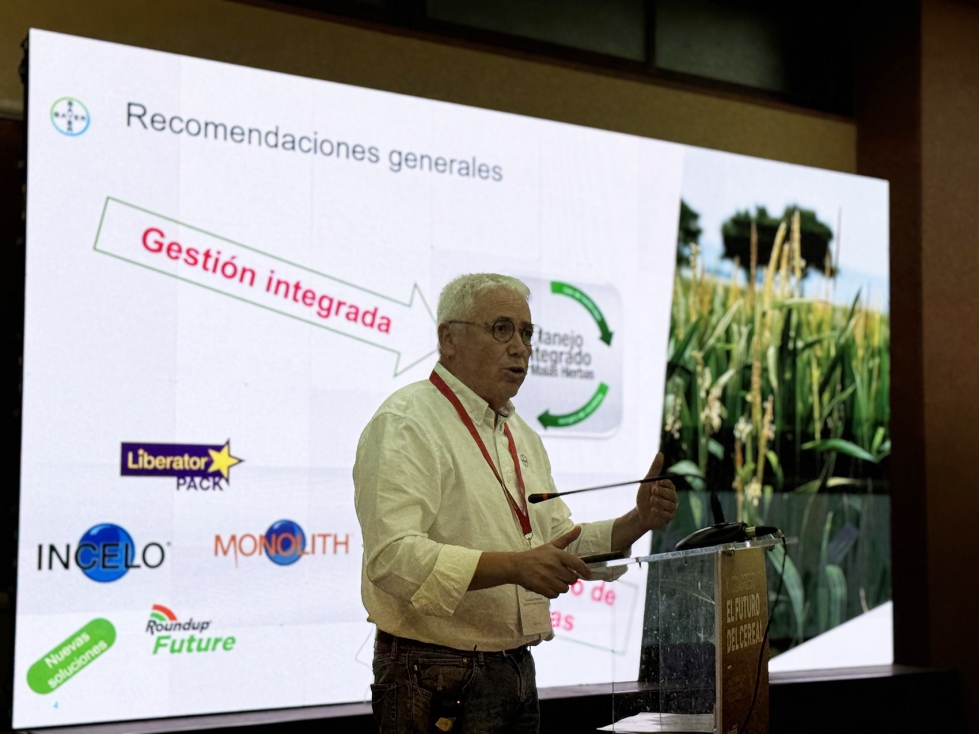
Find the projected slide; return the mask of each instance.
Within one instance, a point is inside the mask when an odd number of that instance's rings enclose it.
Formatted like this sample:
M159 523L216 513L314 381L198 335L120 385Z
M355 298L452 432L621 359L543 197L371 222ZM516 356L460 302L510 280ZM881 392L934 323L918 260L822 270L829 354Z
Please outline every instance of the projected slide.
M435 308L442 285L461 272L497 271L522 277L532 289L532 315L541 328L517 409L543 435L560 488L633 478L647 468L659 441L683 149L671 144L35 31L31 34L27 293L15 720L18 727L359 701L369 697L371 627L360 601L361 537L353 505L352 466L360 432L383 399L402 385L427 378L436 360ZM541 687L636 678L646 578L633 572L615 587L586 584L552 607L556 638L535 650ZM624 513L634 502L634 487L574 500L575 519L600 519Z
M745 321L698 322L698 313L730 312L724 292L705 276L675 299L674 282L688 289L690 258L677 264L689 160L736 188L741 177L736 161L714 168L710 153L673 144L33 30L30 37L27 243L22 456L13 725L29 727L368 701L373 633L360 600L362 540L353 504L352 469L359 432L392 391L428 377L437 359L435 311L441 287L461 273L492 271L518 276L530 286L532 318L540 327L516 409L542 435L559 490L633 479L647 469L663 438L675 461L706 468L721 434L697 432L696 374L723 375L718 358ZM635 680L639 673L646 588L645 569L633 569L615 583L580 583L550 606L555 638L534 649L540 687ZM578 522L616 517L634 506L634 486L568 498ZM666 435L663 422L689 382L692 396ZM853 188L881 183L823 173L822 186L846 179ZM691 322L702 342L676 358ZM728 422L750 413L730 391ZM803 169L771 163L790 181ZM706 197L691 200L707 220Z

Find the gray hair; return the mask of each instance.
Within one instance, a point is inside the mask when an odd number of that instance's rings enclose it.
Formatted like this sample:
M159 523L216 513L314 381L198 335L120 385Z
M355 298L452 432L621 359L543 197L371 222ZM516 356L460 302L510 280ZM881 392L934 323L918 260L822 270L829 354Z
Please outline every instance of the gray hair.
M455 320L470 320L473 314L475 301L482 292L500 287L505 288L529 301L530 293L528 286L518 279L510 276L490 273L478 273L458 276L446 285L441 292L437 308L437 321L439 325Z

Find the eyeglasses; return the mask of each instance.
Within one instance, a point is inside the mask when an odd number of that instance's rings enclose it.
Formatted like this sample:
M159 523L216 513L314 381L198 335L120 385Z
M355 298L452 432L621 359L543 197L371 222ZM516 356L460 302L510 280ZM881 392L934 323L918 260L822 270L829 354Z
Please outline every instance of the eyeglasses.
M513 336L516 328L512 321L507 318L501 318L492 324L488 323L480 324L476 322L457 320L450 320L445 323L458 323L471 325L482 326L490 331L495 339L499 342L504 343L509 342ZM525 346L532 346L532 340L537 327L535 324L528 324L519 330L520 339Z

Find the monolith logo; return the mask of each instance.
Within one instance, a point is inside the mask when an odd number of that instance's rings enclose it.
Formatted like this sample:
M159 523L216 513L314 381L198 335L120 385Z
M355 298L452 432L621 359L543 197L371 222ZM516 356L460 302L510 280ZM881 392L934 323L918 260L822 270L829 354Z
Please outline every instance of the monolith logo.
M219 534L215 535L214 557L233 555L237 568L239 556L249 557L255 555L264 555L275 564L281 566L289 566L300 560L303 556L332 555L349 554L350 542L350 532L312 533L307 535L299 524L292 520L282 519L273 523L265 533L232 534L226 538Z
M90 122L90 115L85 105L79 100L72 97L62 97L52 105L50 115L52 122L57 130L65 135L73 137L81 135L88 129Z
M279 520L271 525L264 538L268 550L267 557L277 565L290 565L298 561L306 544L305 534L299 524L291 520Z

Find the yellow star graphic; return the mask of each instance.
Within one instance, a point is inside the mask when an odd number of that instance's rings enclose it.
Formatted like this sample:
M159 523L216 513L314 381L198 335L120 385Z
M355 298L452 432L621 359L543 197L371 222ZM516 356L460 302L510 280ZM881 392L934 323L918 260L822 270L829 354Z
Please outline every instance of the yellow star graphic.
M242 461L241 459L234 457L230 454L230 441L228 441L219 452L212 449L207 449L213 462L208 470L208 473L220 471L224 478L228 480L229 474L229 468Z

